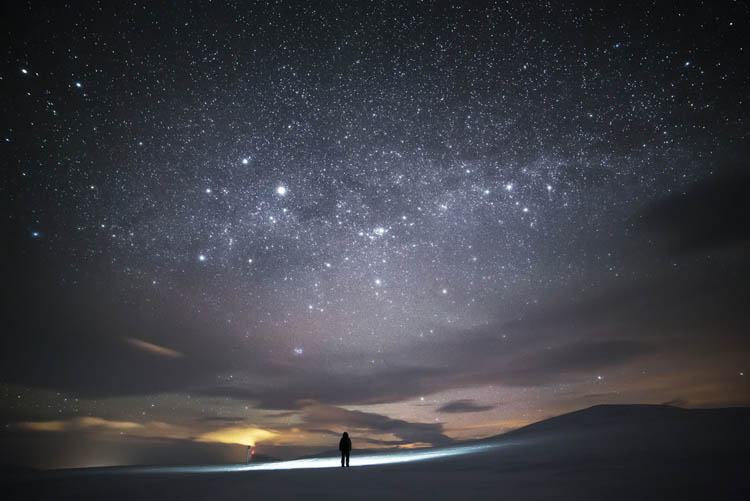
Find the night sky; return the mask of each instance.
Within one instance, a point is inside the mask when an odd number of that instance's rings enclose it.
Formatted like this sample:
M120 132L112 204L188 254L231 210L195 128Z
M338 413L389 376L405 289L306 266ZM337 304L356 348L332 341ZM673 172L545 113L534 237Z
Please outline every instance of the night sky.
M339 434L348 429L356 448L409 447L490 436L533 421L599 403L670 403L686 407L750 405L750 363L748 111L748 4L741 2L462 3L381 1L344 3L246 2L73 2L55 7L31 1L3 3L0 137L2 221L2 341L0 356L0 439L7 462L47 467L136 463L244 461L246 443L279 458L336 447Z

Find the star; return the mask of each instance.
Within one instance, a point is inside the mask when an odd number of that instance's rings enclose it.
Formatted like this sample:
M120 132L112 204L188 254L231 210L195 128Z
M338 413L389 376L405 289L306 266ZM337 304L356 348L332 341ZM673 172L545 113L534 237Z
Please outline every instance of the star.
M287 193L287 189L285 186L281 185L278 185L276 189L276 193L280 196L285 196Z

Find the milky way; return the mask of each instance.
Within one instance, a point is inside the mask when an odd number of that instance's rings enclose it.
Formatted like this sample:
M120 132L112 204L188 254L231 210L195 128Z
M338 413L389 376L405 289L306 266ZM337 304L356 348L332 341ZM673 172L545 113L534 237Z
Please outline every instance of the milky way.
M87 431L85 416L107 419L105 429L129 432L161 422L180 440L192 440L210 419L274 431L278 446L322 444L348 425L377 445L435 443L488 434L559 411L605 401L747 402L747 342L741 340L744 302L736 297L748 234L741 214L710 234L727 206L705 200L736 200L732 186L748 186L743 165L747 144L747 61L741 33L748 29L746 5L549 5L356 2L348 6L279 4L210 6L187 2L177 10L155 5L48 7L31 3L11 8L2 70L3 156L5 314L11 329L3 340L3 414L9 439L25 441L23 429L59 421L62 430ZM105 457L102 462L133 462L132 457Z

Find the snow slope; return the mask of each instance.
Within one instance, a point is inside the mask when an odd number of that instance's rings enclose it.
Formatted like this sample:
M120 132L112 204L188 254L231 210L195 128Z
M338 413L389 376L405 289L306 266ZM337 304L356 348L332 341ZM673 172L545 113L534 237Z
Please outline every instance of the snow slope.
M598 406L540 422L504 435L449 448L365 456L352 455L352 469L338 468L338 458L316 458L247 466L105 468L29 473L3 479L2 489L13 499L181 499L339 499L525 499L750 499L750 409L685 410L666 406Z

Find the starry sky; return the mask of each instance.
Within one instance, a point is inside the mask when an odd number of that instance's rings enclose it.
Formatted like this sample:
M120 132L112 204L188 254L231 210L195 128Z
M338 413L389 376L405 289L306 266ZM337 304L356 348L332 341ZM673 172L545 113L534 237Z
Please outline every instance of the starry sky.
M742 2L349 2L76 2L54 5L32 1L3 4L1 99L3 332L0 359L0 439L11 463L43 467L244 461L246 444L280 458L334 448L341 432L348 429L357 448L412 447L490 436L539 419L600 403L664 403L694 408L750 404L747 277L750 246L748 152L748 5Z

